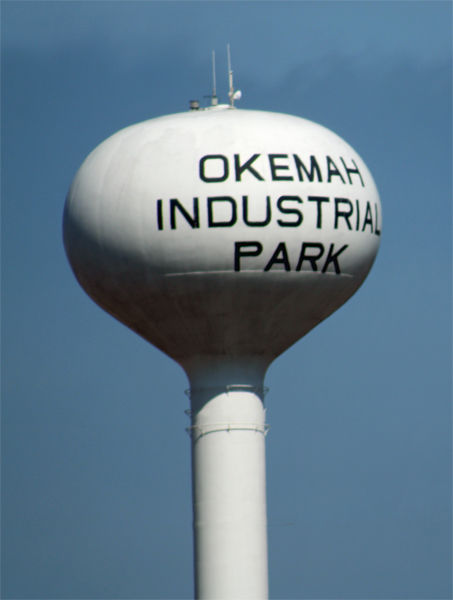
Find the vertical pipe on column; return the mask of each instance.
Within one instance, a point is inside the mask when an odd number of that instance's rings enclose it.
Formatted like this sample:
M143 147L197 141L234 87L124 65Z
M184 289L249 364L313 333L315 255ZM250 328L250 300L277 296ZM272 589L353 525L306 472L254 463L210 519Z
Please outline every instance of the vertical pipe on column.
M268 599L267 532L265 476L265 412L262 399L252 391L234 391L222 388L191 389L193 506L194 518L195 593L197 600L264 600Z

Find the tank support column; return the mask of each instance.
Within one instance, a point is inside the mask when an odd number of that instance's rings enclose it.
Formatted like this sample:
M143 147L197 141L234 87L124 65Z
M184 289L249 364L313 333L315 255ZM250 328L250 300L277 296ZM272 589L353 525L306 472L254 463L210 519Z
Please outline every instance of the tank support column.
M195 575L195 594L197 600L264 600L268 598L267 531L265 478L265 411L262 398L262 388L258 389L251 386L228 386L224 388L207 388L191 389L191 419L194 532Z

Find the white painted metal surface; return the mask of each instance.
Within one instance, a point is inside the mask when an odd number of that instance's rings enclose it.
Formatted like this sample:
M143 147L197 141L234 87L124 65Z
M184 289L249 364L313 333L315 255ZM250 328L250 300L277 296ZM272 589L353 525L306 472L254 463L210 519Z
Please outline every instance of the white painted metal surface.
M229 391L219 388L194 390L191 395L192 420L193 507L194 513L196 599L229 599L240 600L245 598L262 599L268 596L265 470L265 413L261 399L253 393L245 391Z
M366 165L349 145L324 127L300 118L280 114L240 110L222 104L206 110L196 110L147 121L119 131L92 152L81 167L69 191L64 213L64 242L69 261L81 286L101 307L178 362L185 369L191 385L195 558L197 598L267 598L267 568L265 486L263 385L265 372L273 360L338 308L359 288L371 268L379 247L382 218L378 193Z

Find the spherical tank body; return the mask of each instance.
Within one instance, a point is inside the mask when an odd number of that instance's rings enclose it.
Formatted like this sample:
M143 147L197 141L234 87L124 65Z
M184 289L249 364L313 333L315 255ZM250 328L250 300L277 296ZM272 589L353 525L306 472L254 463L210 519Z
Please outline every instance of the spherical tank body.
M260 381L273 360L343 304L357 290L366 277L378 252L382 220L379 196L371 174L358 154L342 139L324 127L304 119L282 114L243 110L221 105L209 109L195 110L154 119L121 130L98 146L83 163L68 193L64 215L64 242L69 261L81 286L102 308L178 362L185 370L193 385L200 373L222 364L227 373L238 378L249 365Z

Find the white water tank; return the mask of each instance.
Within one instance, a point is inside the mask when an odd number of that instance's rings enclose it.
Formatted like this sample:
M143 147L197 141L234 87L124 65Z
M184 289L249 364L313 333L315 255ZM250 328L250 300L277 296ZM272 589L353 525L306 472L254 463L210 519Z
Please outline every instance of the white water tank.
M210 108L156 118L124 129L105 141L89 155L74 179L67 198L64 215L64 243L69 261L81 286L99 306L179 363L185 369L191 385L196 598L267 598L267 562L264 453L265 418L263 392L265 372L273 360L346 302L367 278L379 248L382 220L379 196L371 174L358 154L343 140L324 127L296 116L238 109L219 104Z

